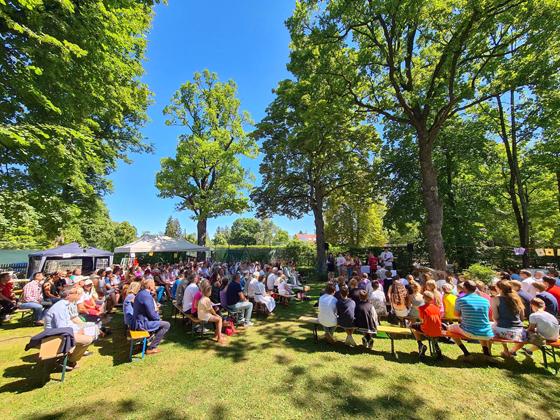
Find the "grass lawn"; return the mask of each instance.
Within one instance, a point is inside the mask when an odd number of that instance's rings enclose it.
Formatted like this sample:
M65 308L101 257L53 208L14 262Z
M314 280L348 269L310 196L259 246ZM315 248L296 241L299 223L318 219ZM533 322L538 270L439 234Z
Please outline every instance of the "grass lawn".
M81 360L81 369L68 373L64 383L59 383L60 373L53 373L50 382L41 387L39 372L34 369L37 350L23 351L29 338L41 330L21 325L19 318L0 328L0 419L94 418L99 419L132 418L146 419L213 418L344 418L348 417L409 418L560 418L560 377L555 377L542 367L540 354L533 362L520 356L513 362L497 358L492 364L475 355L467 361L458 358L460 351L453 345L441 344L446 359L441 362L417 363L415 340L396 340L398 362L390 353L389 339L376 338L373 351L314 342L310 329L293 321L302 314L315 314L311 301L278 308L275 314L266 319L258 318L255 326L231 338L229 346L219 347L209 340L192 339L180 321L174 322L160 354L132 363L127 363L128 347L121 325L122 317L114 316L114 334L92 346L94 354ZM481 351L478 345L466 344L473 351Z

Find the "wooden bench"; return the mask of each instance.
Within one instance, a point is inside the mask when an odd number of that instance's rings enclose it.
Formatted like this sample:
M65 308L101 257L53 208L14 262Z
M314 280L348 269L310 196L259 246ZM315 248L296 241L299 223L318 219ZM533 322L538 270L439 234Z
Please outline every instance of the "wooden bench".
M21 313L21 319L22 321L27 314L33 315L32 314L33 312L33 310L29 308L17 308L12 314ZM32 327L34 323L33 319L33 316L31 316L29 319L29 323Z
M128 330L128 339L131 343L130 346L129 359L132 363L133 359L133 350L135 345L141 343L142 345L141 359L144 359L148 339L150 335L148 331L138 330Z
M390 339L391 343L391 351L392 355L398 358L398 357L394 349L394 341L396 337L405 337L413 335L409 328L400 327L392 325L380 325L377 330L378 333L383 333Z
M313 334L315 341L318 341L318 327L321 325L318 319L319 318L304 316L298 317L298 321L308 324L311 324L313 328ZM356 331L360 333L367 334L376 335L379 331L372 331L360 328L352 328ZM337 325L336 328L345 330L347 328Z

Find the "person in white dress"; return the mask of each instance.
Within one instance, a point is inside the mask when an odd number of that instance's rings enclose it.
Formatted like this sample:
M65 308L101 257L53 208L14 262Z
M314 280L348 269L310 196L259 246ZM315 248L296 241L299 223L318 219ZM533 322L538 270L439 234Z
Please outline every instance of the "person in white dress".
M282 296L290 296L291 294L291 287L288 283L286 278L283 274L279 276L278 283L278 294Z
M276 303L273 297L267 294L266 288L264 282L264 276L260 276L256 283L250 282L253 284L254 298L255 302L260 303L265 305L269 313L273 312L275 308Z

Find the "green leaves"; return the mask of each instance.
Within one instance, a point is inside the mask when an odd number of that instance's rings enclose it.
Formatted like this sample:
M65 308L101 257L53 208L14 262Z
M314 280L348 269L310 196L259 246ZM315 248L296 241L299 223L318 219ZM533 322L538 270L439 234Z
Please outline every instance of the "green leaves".
M162 158L161 169L156 176L156 185L160 192L160 197L177 197L181 199L177 209L192 211L196 220L203 220L221 215L242 212L248 208L248 199L242 192L249 187L250 174L241 166L239 158L243 156L253 159L258 153L258 148L254 139L247 135L244 129L252 123L248 113L239 111L240 101L236 96L237 88L233 81L219 82L217 75L206 70L202 73L196 73L191 81L187 82L180 87L164 110L167 125L177 125L185 128L185 132L180 135L175 158Z

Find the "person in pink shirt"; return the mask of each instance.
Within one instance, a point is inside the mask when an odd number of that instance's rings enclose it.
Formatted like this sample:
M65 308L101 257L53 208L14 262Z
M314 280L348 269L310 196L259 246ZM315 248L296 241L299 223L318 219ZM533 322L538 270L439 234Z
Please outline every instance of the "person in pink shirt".
M205 286L209 286L210 284L208 280L204 279L200 282L199 286L199 290L194 294L192 303L191 314L196 317L197 315L198 303L202 298L204 296L202 292Z
M32 279L23 288L22 302L18 307L22 309L30 309L33 311L34 321L34 325L43 325L42 316L43 318L43 306L42 281L45 279L42 273L38 272L33 275Z

